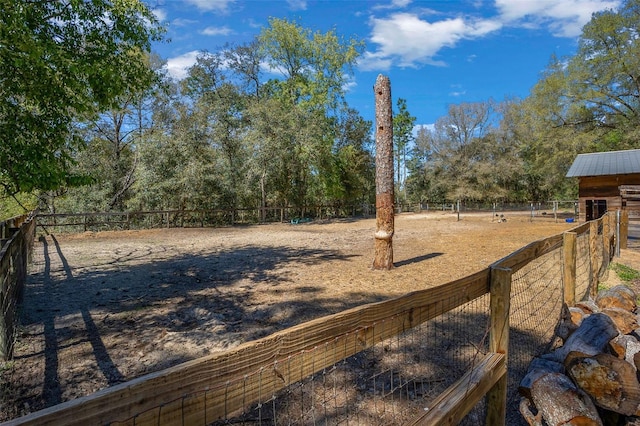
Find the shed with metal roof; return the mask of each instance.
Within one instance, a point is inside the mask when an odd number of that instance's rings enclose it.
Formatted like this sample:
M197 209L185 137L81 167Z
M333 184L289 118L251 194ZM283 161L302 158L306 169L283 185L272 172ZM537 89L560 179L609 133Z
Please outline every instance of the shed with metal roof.
M628 210L630 217L640 218L640 149L630 150L579 154L565 176L578 178L579 190L579 210L580 220L587 221L601 217L607 210Z

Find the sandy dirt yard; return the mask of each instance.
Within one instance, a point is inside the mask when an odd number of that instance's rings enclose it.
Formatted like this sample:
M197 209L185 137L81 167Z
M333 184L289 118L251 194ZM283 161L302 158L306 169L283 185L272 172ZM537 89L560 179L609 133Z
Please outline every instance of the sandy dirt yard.
M449 212L398 215L393 239L395 268L389 272L371 271L375 219L319 221L297 225L275 224L207 229L168 229L41 236L35 244L34 258L24 300L13 361L0 366L0 420L6 420L102 389L135 377L234 346L296 324L362 304L374 302L454 280L477 271L534 240L562 232L574 225L548 216L537 217L531 222L528 215L507 214L505 223L494 222L490 213L461 216L460 222Z

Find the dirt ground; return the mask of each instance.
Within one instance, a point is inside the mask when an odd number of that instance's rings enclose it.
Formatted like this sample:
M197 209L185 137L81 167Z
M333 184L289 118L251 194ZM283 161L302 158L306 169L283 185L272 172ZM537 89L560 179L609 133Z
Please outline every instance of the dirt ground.
M562 232L573 225L546 215L531 220L528 214L506 214L507 222L492 221L491 213L462 215L460 221L451 213L435 212L398 215L393 239L395 268L390 271L371 271L375 219L320 221L295 225L275 224L221 228L130 231L43 236L36 242L32 267L25 295L13 361L0 365L0 422L91 393L114 384L249 341L305 321L362 304L374 302L457 279L477 271L534 240Z

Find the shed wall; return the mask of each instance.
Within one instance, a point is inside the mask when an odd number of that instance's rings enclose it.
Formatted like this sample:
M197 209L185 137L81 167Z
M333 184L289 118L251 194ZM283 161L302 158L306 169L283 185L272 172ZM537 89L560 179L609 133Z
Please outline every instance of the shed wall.
M605 200L607 204L607 210L611 210L625 209L629 210L630 217L640 218L640 202L633 200L625 200L621 197L619 187L621 185L640 185L640 173L636 174L614 175L579 177L579 221L586 221L587 203L588 200Z

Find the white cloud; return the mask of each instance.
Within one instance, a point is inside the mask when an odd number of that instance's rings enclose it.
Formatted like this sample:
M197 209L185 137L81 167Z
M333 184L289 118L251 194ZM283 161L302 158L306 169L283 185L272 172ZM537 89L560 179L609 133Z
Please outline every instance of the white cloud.
M167 12L163 9L153 9L152 12L155 16L157 20L161 22L166 21L167 17Z
M177 27L185 27L198 23L198 21L190 19L177 18L172 21L171 20L171 25Z
M371 32L369 45L376 45L375 50L366 52L359 62L359 68L364 71L377 70L385 70L394 65L402 67L417 67L423 65L445 66L444 62L438 59L438 55L443 48L454 48L460 41L482 38L507 26L536 29L543 28L558 37L577 37L581 32L583 26L590 20L593 13L607 9L616 9L623 0L494 0L498 15L494 17L478 18L459 16L430 21L422 15L414 13L395 13L382 18L370 17ZM392 0L392 6L405 6L409 4L409 0Z
M307 8L307 1L305 0L287 0L287 2L291 10L306 10Z
M201 31L200 33L204 35L211 36L227 36L233 33L233 31L229 28L225 26L223 27L214 27L210 26Z
M459 84L453 84L450 86L451 90L449 93L449 96L456 97L464 96L466 94L466 90L464 90L463 86Z
M381 54L377 54L369 52L365 52L358 60L358 68L363 71L382 70L388 70L391 66L393 62L390 58L384 58Z
M350 92L357 87L357 83L354 77L348 75L344 75L344 82L342 86L342 89L346 92Z
M453 91L449 93L449 96L456 97L464 96L466 93L466 91L462 90L460 91Z
M378 4L372 7L375 10L398 9L401 9L406 7L409 6L412 1L413 0L392 0L390 4Z
M439 51L446 47L453 47L461 40L482 37L501 28L502 24L496 20L466 20L460 17L431 22L421 19L418 15L407 13L396 13L387 18L371 18L372 33L370 38L371 42L379 46L375 52L366 52L359 66L363 70L386 69L393 63L403 67L415 67L421 64L426 64L442 66L446 64L436 58Z
M228 11L228 7L236 1L234 0L183 0L188 4L190 4L196 7L202 11L213 11L221 13L225 13Z
M555 0L495 0L495 4L500 13L500 17L506 24L514 26L522 26L528 28L548 28L554 36L563 37L576 37L580 35L583 26L590 20L593 13L607 9L614 9L620 6L620 0L565 0L561 1Z
M173 79L179 80L184 79L187 75L187 70L196 63L197 56L202 52L199 51L191 51L176 57L170 58L167 60L166 67L168 73Z

